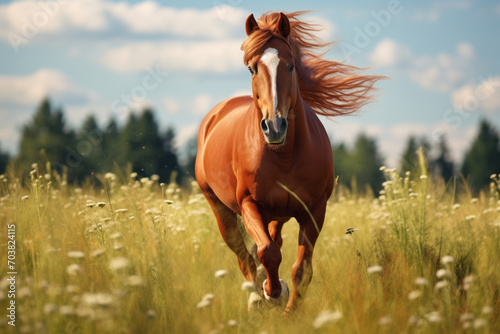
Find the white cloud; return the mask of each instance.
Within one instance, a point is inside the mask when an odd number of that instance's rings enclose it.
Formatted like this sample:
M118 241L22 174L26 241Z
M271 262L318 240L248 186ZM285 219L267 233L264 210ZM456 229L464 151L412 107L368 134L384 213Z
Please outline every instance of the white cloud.
M185 147L189 140L193 138L197 133L199 125L198 123L193 123L188 125L187 125L180 128L177 133L175 140L176 144L176 147Z
M134 4L101 0L55 0L42 2L29 0L8 3L0 6L0 37L7 40L10 32L24 36L27 31L34 35L75 35L83 33L115 33L123 37L125 32L136 34L169 34L185 37L204 37L217 39L237 36L244 34L244 23L247 13L242 8L231 7L225 8L223 12L217 7L205 10L189 9L181 9L165 6L154 1L145 1Z
M44 97L51 96L62 102L82 103L92 98L92 94L84 92L78 87L64 74L58 70L48 69L41 69L32 74L21 76L0 76L0 103L5 104L12 104L17 105L32 106L40 102Z
M454 54L442 53L435 55L414 55L409 48L390 39L384 39L376 45L369 57L372 62L377 66L383 66L396 68L400 72L407 74L410 78L420 86L430 91L448 92L458 85L466 77L475 53L473 46L466 42L459 43Z
M167 113L174 115L178 113L181 109L181 103L176 99L171 97L167 97L163 99L163 105Z
M454 10L465 10L469 9L472 5L472 1L444 1L442 2L435 2L428 8L424 10L419 10L415 12L414 17L415 20L421 22L437 22L445 12L448 12Z
M393 40L388 38L381 41L377 44L372 52L369 57L374 66L399 66L408 62L411 58L411 51L406 47L399 44Z
M226 73L230 71L243 68L243 56L240 50L241 40L215 40L211 41L190 42L186 41L142 42L131 42L119 47L110 48L103 54L100 60L106 66L117 72L126 73L143 70L149 66L158 65L163 71L182 71Z
M469 83L462 86L454 91L451 97L453 105L458 109L468 112L473 112L481 109L487 112L500 112L500 76L490 76L490 77L483 79L480 83L476 84Z

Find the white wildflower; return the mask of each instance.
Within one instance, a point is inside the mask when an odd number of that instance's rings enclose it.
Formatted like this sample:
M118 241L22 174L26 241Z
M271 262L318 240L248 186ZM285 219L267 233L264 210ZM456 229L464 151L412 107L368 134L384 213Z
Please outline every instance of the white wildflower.
M108 293L84 293L82 297L82 302L87 305L90 306L105 306L110 305L113 301L113 295L112 295Z
M143 280L140 276L134 275L127 277L126 282L127 285L130 286L142 286L143 284Z
M231 327L236 327L238 326L238 322L236 320L232 319L228 321L228 325Z
M94 258L96 258L100 256L105 253L105 249L103 248L99 248L95 250L91 253L91 256Z
M465 217L465 220L468 221L476 219L476 215L469 215Z
M107 204L104 202L98 202L96 205L101 208L102 208Z
M478 202L478 198L472 198L470 201L470 203L477 203Z
M82 267L80 265L76 264L72 264L68 266L66 271L67 271L68 274L72 276L75 276L82 273Z
M429 283L427 279L423 277L420 277L416 278L414 282L416 284L414 285L423 286L427 286Z
M370 274L376 273L380 273L384 270L383 269L381 266L376 265L374 266L368 267L367 269L367 273Z
M67 256L70 258L84 258L85 254L83 252L79 251L71 251L67 253Z
M448 281L444 280L440 281L438 281L435 285L435 289L438 290L439 290L449 285Z
M127 259L123 257L112 258L109 265L110 269L118 271L119 270L125 269L130 266L130 261Z
M381 326L385 326L390 324L391 322L392 324L392 319L390 317L386 316L385 316L379 319L379 325Z
M455 259L451 256L447 255L448 256L443 256L441 259L441 263L444 265L452 263L454 260Z
M460 322L472 321L474 319L474 315L471 313L464 313L460 315Z
M474 329L478 329L487 326L488 322L486 319L482 318L477 318L479 319L474 320L473 325Z
M325 310L325 311L320 312L318 316L314 319L313 324L313 328L317 330L318 329L322 328L324 325L335 322L342 318L342 314L338 311Z
M422 295L422 292L417 290L413 290L415 291L411 291L408 295L408 299L410 300L414 300L418 298Z
M429 322L433 323L437 323L442 322L442 316L437 312L431 312L427 314L426 313L426 317Z
M30 197L28 195L24 195L26 196L21 197L21 200L26 200Z
M44 305L43 310L44 314L48 315L53 313L57 311L57 305L52 303L49 303Z
M215 272L215 277L217 278L226 276L228 274L227 270L219 270Z
M449 270L445 269L439 269L436 274L437 278L450 278L451 276L451 272Z
M427 175L422 175L421 174L420 179L424 180L422 179L427 179L428 178Z
M241 290L246 291L254 291L255 289L255 283L247 281L244 281L241 286Z

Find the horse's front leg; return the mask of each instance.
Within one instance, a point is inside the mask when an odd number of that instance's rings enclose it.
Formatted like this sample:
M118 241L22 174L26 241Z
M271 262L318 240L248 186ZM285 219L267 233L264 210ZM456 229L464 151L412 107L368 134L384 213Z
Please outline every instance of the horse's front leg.
M247 231L256 243L257 247L257 255L260 261L266 270L268 279L265 284L264 288L266 295L272 298L279 298L281 295L281 284L279 278L278 271L282 258L279 245L272 239L269 233L267 222L264 222L261 214L256 204L250 201L242 203L241 210L244 224Z
M313 220L307 212L297 219L300 225L299 237L298 256L293 266L291 275L293 284L293 290L286 308L287 313L293 310L296 306L297 300L304 296L313 274L312 259L314 247L323 225L326 207L326 199L324 203L318 204L312 212Z

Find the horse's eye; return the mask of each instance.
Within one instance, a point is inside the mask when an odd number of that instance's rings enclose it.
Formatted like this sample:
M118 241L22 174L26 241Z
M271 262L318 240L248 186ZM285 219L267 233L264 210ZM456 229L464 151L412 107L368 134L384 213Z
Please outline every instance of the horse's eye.
M292 73L294 69L295 65L293 63L291 64L290 64L288 69L290 73Z
M253 76L254 72L252 68L250 67L252 66L248 66L248 69Z

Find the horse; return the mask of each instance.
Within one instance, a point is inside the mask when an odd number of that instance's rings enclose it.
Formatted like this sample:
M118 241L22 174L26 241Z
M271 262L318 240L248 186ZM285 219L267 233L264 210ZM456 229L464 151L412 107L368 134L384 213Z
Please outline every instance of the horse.
M258 291L267 301L282 303L287 313L296 309L297 300L303 297L313 275L312 257L315 245L324 223L327 202L333 191L335 182L332 148L326 130L317 115L332 116L351 114L372 100L373 84L383 77L371 75L360 75L362 69L343 63L325 59L317 52L334 43L323 43L314 34L320 28L299 18L305 12L265 13L257 21L252 13L244 23L247 37L242 46L244 64L250 72L253 96L234 97L221 102L204 117L198 132L198 150L195 167L196 180L215 216L222 237L229 248L236 254L241 271L246 279L258 286ZM281 262L282 226L293 217L299 223L298 254L291 270L292 292L287 303L288 287L277 273ZM242 217L244 228L254 242L255 254L248 250L238 224L238 215ZM258 274L260 263L265 270L264 276Z

